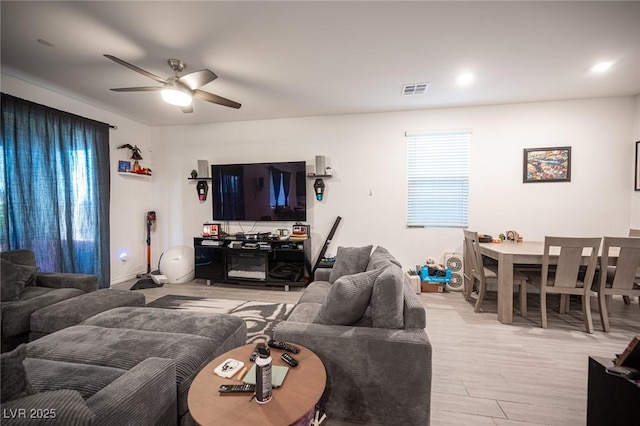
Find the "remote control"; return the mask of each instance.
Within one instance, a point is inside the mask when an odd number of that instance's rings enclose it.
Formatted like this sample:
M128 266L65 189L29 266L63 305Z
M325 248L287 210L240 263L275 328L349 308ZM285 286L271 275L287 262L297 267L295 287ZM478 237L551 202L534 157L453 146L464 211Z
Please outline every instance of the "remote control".
M299 362L299 361L287 353L283 353L281 356L281 359L292 367L294 367L298 366Z
M272 348L285 350L286 351L291 352L296 354L299 353L299 348L285 342L273 340L269 340L268 342L268 346Z
M221 385L219 389L220 393L255 393L255 385L251 384L243 384L241 385Z

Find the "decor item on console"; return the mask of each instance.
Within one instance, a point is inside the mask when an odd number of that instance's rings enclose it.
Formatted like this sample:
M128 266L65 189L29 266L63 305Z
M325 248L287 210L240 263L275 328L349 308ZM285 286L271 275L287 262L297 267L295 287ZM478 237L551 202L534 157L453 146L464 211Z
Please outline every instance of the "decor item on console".
M385 249L379 246L371 253L371 246L359 247L339 247L333 267L316 269L315 281L307 287L288 319L276 326L273 339L302 345L314 351L324 363L327 371L327 387L320 403L329 416L346 421L373 424L429 425L430 416L432 347L425 330L426 322L425 310L409 284L408 278L397 260ZM389 398L389 390L393 386L393 398Z

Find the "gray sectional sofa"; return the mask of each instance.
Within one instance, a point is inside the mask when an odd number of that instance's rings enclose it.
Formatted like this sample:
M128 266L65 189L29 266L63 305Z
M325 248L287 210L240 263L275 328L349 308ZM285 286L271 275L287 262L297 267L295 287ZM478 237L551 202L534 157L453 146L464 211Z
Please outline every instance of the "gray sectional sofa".
M246 343L247 331L245 322L237 316L144 307L122 307L109 310L93 316L82 323L47 335L2 356L2 410L8 417L3 418L2 425L133 425L138 426L171 425L195 425L187 407L187 393L194 378L203 367L217 356Z
M429 425L430 417L432 348L426 332L426 313L397 260L384 247L378 247L371 253L372 246L356 248L339 247L333 269L320 269L316 272L315 281L307 287L288 319L277 326L274 333L274 339L300 344L314 351L324 363L327 373L327 385L320 404L330 417L358 423L386 425L394 424L415 425Z
M31 314L43 308L68 299L98 290L98 277L94 275L62 273L52 273L38 272L34 253L28 250L11 250L0 253L1 270L0 275L1 305L0 312L2 352L15 348L18 344L27 342L29 338Z

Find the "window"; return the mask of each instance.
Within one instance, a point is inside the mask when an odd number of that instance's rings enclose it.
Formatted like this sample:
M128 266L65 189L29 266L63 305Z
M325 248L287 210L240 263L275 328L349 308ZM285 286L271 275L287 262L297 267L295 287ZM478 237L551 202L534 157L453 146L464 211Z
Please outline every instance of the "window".
M71 272L98 275L101 288L110 286L109 212L110 192L109 129L107 125L4 94L1 100L0 154L0 250L28 249L34 252L40 270L51 272Z
M466 227L468 223L469 156L471 131L465 129L457 131L429 132L409 132L405 134L407 145L407 180L408 186L407 209L407 227Z

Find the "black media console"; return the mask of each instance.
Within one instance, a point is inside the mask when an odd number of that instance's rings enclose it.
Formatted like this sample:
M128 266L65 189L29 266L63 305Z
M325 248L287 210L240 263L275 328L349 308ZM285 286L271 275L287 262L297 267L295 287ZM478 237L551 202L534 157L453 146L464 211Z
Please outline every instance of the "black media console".
M310 253L310 240L295 241L274 239L255 239L251 240L229 237L224 238L208 237L195 237L194 241L195 255L195 277L215 282L250 284L282 286L286 289L290 286L305 286L311 274Z

